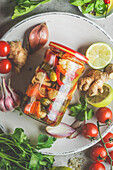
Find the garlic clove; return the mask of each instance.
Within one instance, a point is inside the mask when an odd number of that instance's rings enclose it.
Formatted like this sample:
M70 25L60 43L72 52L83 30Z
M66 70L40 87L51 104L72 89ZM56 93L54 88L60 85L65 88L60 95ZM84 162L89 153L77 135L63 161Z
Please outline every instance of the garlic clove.
M2 85L0 83L1 91L0 104L0 109L2 112L6 112L7 111L5 106L4 103L4 95Z
M13 89L11 87L9 82L9 85L6 84L6 80L5 77L2 77L2 88L1 92L2 90L1 97L2 95L1 100L1 106L0 110L3 111L1 110L5 111L13 111L15 108L16 107L20 105L20 100L19 96L15 93ZM6 110L5 109L6 107Z
M8 89L6 82L6 80L3 76L2 78L2 85L4 96L4 103L7 111L10 111L14 109L14 102L12 98L11 94Z
M9 78L8 87L8 88L14 101L15 107L18 107L20 104L20 98L18 94L15 94L17 93L13 90L15 89L12 89L10 84L10 80Z

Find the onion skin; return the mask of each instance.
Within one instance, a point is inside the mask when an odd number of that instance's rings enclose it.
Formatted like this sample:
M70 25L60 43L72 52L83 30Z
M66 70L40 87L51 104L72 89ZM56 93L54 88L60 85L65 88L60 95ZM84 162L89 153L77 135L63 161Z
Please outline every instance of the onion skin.
M47 25L45 23L41 23L43 24L40 24L32 29L32 30L29 35L29 45L32 52L34 52L40 49L47 43L49 34L48 31Z
M50 126L47 126L46 128L46 132L50 135L56 138L64 138L69 136L75 132L75 130L70 126L64 123L60 123L59 125L54 127Z

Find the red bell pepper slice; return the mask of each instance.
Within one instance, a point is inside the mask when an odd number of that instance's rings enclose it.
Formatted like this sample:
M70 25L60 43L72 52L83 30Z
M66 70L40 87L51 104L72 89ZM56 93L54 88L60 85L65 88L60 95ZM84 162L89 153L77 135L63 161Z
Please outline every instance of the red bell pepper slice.
M58 69L56 68L57 81L57 82L60 86L63 85L65 84L60 80L60 73Z

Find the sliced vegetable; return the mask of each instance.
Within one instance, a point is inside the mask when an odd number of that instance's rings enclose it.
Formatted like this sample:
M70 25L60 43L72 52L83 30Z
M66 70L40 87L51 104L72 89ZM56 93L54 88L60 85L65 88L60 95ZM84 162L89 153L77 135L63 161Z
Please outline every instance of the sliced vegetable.
M66 70L63 69L61 65L57 65L57 69L60 70L58 71L64 75L66 74Z
M83 55L76 51L65 46L54 42L50 42L49 45L58 49L65 52L70 54L83 61L86 63L88 62L88 59Z
M46 129L47 133L52 136L58 138L64 138L69 136L75 132L75 130L70 126L64 123L60 123L59 125L54 127L50 126L47 126Z
M84 124L86 122L82 121L76 120L72 123L71 127L76 130L75 131L74 133L73 133L69 136L67 137L70 139L76 138L77 136L81 134L81 128Z
M63 85L65 84L61 81L60 77L60 73L58 69L56 68L57 81L57 82L60 86Z
M46 107L48 107L52 102L53 101L48 98L44 97L43 96L40 100L41 104Z
M30 97L36 97L36 99L40 100L41 97L46 97L40 92L39 85L40 84L36 84L34 85L30 84L28 87L27 92L26 90L26 94Z
M50 80L53 82L57 81L57 76L54 70L53 69L50 73Z
M72 124L71 127L75 129L79 128L80 127L84 124L84 121L75 120Z
M35 101L33 102L32 102L26 105L24 109L24 113L26 114L30 114L30 113L38 117L39 119L40 117L41 106L40 101Z

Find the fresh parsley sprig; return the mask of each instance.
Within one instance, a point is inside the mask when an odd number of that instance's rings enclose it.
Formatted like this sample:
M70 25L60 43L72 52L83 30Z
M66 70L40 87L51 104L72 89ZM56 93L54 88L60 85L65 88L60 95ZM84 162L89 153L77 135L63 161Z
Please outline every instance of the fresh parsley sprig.
M46 168L48 169L52 167L54 160L54 156L52 155L43 155L39 150L39 149L46 148L50 148L56 139L57 138L51 137L47 136L49 135L40 134L38 137L38 141L36 146L35 146L31 144L29 139L28 138L25 134L23 129L19 128L16 128L13 134L9 134L1 133L0 136L0 169L5 170L28 170L40 170Z
M88 108L87 106L87 102L84 97L85 96L81 96L80 99L80 104L75 104L71 106L70 107L70 112L71 110L70 116L76 117L77 120L82 121L91 119L94 113L93 109L92 108Z

